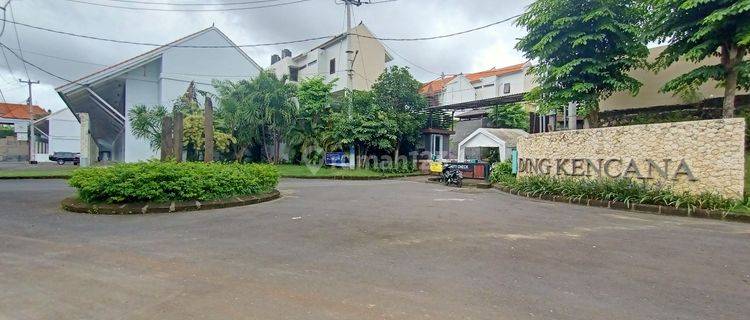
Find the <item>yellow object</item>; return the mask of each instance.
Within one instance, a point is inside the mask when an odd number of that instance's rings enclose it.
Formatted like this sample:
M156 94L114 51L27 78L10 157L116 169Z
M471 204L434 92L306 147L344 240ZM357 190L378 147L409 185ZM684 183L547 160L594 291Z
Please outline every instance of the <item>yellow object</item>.
M443 168L443 164L440 162L433 162L435 161L431 162L429 168L430 172L434 172L441 173Z

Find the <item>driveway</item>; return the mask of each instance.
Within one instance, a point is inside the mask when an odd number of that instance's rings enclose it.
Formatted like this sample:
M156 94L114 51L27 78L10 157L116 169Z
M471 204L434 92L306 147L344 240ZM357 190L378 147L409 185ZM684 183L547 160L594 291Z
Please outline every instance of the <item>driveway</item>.
M59 210L59 201L73 192L61 180L0 181L0 319L512 319L743 319L750 313L750 224L621 212L604 209L534 201L488 190L458 189L404 180L374 181L283 180L279 187L284 198L253 206L190 213L124 216L102 216L68 213Z

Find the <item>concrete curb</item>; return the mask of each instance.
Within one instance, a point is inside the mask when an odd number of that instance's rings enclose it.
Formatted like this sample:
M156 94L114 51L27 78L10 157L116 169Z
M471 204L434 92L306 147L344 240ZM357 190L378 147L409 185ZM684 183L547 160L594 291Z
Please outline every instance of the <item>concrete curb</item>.
M381 180L399 178L418 176L426 175L421 173L416 174L393 175L389 176L308 176L286 175L281 175L280 178L308 179L331 180ZM0 180L8 180L31 179L63 179L67 180L71 177L68 175L57 175L53 176L6 176L0 177Z
M71 177L68 175L54 175L52 176L4 176L0 177L0 180L19 180L38 179L68 179Z
M699 208L691 210L669 206L631 203L627 203L616 201L609 201L594 199L586 199L572 198L561 196L545 195L537 196L516 190L503 186L493 186L493 188L505 193L533 199L595 207L607 208L624 211L629 211L665 215L692 217L718 220L731 221L750 223L750 215L740 215L729 212L714 210L708 210Z
M80 213L101 214L114 215L137 214L166 213L203 210L234 207L255 204L269 201L277 199L281 197L280 191L274 189L273 191L262 194L232 197L227 199L214 200L202 202L198 201L153 203L102 204L91 204L80 201L77 197L71 197L67 198L62 201L62 208L67 211Z
M383 180L401 178L407 177L420 176L425 175L420 173L418 174L405 174L401 175L379 176L306 176L286 175L282 175L281 178L304 179L330 180L356 180L360 181L365 180Z

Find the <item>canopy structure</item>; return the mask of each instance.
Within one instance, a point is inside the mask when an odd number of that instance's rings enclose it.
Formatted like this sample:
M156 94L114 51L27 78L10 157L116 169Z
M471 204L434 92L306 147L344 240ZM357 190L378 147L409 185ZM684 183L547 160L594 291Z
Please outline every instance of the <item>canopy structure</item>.
M458 150L458 160L461 162L466 160L466 148L486 147L491 148L497 148L499 153L500 160L504 161L510 157L512 150L516 148L517 140L521 137L528 136L528 133L519 129L509 129L503 128L499 129L491 128L479 128L459 143Z

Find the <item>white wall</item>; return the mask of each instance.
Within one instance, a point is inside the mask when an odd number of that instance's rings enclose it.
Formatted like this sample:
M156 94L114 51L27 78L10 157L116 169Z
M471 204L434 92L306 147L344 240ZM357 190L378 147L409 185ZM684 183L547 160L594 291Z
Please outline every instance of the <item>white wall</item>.
M289 66L301 67L306 66L298 74L299 81L316 76L322 76L325 82L336 81L333 91L345 90L347 77L347 56L346 52L347 40L343 39L328 45L327 47L314 49L301 56L293 56L295 59L286 57L268 68L274 71L278 77L289 75ZM353 88L357 90L369 90L373 84L386 68L386 50L382 43L375 39L354 36L351 37L352 45L352 50L356 52L354 64ZM374 36L364 25L360 24L352 29L352 33L367 36ZM330 73L330 60L335 58L335 74Z
M260 68L249 60L237 48L190 48L178 47L171 48L163 53L161 63L159 101L163 106L171 107L176 99L183 95L190 81L195 81L198 89L215 93L211 83L213 79L235 81L253 78L259 74ZM225 46L231 43L216 30L210 30L205 33L182 43L183 46Z
M445 88L445 92L443 96L443 101L441 101L441 105L447 105L465 102L472 101L476 99L476 91L473 86L465 76L459 75L447 84Z
M50 154L57 152L80 152L80 124L69 108L66 108L62 110L54 113L48 117L49 127L49 142L48 149Z
M147 140L138 138L134 136L129 119L131 109L135 106L141 104L148 106L156 105L160 103L159 98L158 73L160 64L160 60L156 60L142 67L127 73L125 77L126 81L125 88L125 118L124 157L121 159L126 162L133 162L151 159L156 157L158 153L151 148Z
M160 58L142 67L132 70L123 76L126 80L126 99L125 104L126 116L126 122L124 162L132 162L146 160L158 157L160 151L152 149L146 139L139 139L134 136L129 121L129 112L135 105L142 104L149 106L164 105L169 111L176 100L184 94L190 82L195 81L196 89L216 93L211 83L213 79L237 81L254 77L259 74L260 68L235 48L195 48L175 47L165 51ZM218 31L210 30L180 44L184 46L206 46L217 45L224 46L231 43Z

